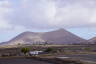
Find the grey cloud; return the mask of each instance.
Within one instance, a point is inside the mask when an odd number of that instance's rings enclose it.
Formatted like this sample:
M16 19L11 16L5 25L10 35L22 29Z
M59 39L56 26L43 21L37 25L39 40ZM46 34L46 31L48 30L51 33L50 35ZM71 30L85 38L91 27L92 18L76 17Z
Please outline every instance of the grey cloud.
M9 13L8 19L9 23L15 26L19 25L22 26L27 27L25 28L30 28L43 29L41 28L45 29L56 28L60 28L64 27L67 28L71 27L69 28L74 27L84 27L96 25L96 18L95 20L96 14L96 1L94 0L26 0L25 2L22 0L20 4L19 2L19 6L11 8L13 9L13 13L12 11L10 15Z

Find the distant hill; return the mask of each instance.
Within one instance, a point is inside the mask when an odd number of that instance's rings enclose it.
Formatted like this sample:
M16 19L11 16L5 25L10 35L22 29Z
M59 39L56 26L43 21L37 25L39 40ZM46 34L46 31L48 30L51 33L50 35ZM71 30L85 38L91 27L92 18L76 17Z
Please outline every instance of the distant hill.
M88 40L88 41L93 44L95 43L96 45L96 37L94 37Z
M44 43L53 44L66 44L79 43L81 43L87 41L77 36L72 33L71 33L64 29L60 29L58 30L47 32L24 32L17 36L11 40L5 43L2 44L12 45L23 44L46 44Z

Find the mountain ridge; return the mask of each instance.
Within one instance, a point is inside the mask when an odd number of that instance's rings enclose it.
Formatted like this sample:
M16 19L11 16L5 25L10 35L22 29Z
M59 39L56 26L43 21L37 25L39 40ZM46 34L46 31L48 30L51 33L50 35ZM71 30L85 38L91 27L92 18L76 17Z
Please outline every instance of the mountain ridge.
M20 43L21 44L44 44L46 41L49 45L50 43L53 44L66 44L79 43L87 41L86 40L82 38L81 38L78 36L64 29L57 29L59 30L55 30L47 32L35 32L27 31L20 34L7 42L4 44L11 45L16 45Z

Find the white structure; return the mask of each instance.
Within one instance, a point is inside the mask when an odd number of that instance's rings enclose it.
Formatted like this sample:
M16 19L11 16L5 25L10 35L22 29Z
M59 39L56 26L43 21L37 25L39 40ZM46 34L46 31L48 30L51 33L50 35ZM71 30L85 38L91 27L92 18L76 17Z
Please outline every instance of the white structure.
M43 52L44 51L30 51L29 54L32 55L37 55Z

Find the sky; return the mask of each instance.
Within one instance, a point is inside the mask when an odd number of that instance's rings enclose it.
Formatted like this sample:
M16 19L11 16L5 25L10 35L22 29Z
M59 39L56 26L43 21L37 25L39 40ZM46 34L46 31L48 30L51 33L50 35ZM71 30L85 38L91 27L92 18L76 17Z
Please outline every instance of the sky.
M45 32L55 30L61 28L63 28L85 39L89 39L96 36L96 0L0 0L0 42L8 41L9 40L21 33L26 31L39 32Z

